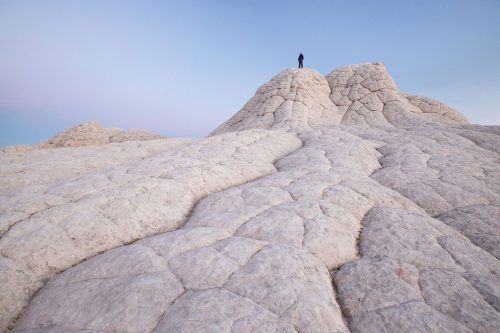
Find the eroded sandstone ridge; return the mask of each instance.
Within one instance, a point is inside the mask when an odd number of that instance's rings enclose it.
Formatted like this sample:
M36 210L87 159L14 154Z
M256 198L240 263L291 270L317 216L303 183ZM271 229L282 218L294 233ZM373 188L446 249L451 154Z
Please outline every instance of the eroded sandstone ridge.
M2 183L0 211L0 329L18 332L471 332L498 332L500 328L500 127L470 125L460 113L435 100L401 93L382 63L343 66L325 77L311 69L287 69L262 86L243 109L203 140L159 139L104 144L100 146L44 149L21 153L0 153Z

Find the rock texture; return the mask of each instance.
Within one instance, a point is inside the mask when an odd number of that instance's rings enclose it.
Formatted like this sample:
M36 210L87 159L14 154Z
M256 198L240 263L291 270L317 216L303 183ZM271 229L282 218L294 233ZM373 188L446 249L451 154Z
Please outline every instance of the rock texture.
M116 128L105 128L101 125L95 122L87 122L65 130L57 134L53 137L45 141L31 145L15 145L2 148L0 151L7 152L24 152L41 149L67 147L77 147L101 145L114 142L135 141L152 140L162 138L162 136L140 129L135 129L123 130Z
M376 126L395 126L433 124L437 123L455 125L468 123L464 116L451 108L439 102L429 98L409 95L400 92L392 78L382 63L372 63L374 64L349 65L333 71L326 76L331 88L331 93L330 97L334 104L338 106L342 116L342 123L355 125Z
M242 110L203 140L163 139L114 143L98 146L39 150L25 153L0 153L2 184L0 212L0 329L18 332L487 332L500 332L500 170L500 127L471 125L458 112L435 100L401 93L382 63L341 67L325 77L310 69L287 69L262 86Z

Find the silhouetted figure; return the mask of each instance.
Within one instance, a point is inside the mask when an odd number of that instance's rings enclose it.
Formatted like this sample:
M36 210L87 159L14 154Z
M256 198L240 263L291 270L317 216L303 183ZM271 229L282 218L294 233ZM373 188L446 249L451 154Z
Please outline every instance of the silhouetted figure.
M303 68L303 63L304 57L302 53L301 52L298 58L299 66L299 68Z

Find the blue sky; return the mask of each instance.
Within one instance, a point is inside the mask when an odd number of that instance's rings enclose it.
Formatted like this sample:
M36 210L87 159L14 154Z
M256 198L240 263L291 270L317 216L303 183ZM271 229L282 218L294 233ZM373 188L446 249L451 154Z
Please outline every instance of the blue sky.
M0 1L0 146L17 143L32 143L46 138L65 128L92 119L106 126L148 129L171 137L202 137L240 109L260 85L285 68L294 67L299 51L305 54L305 67L314 68L324 74L345 64L378 61L384 62L402 91L436 98L458 109L473 123L500 124L500 0L367 1L126 1Z

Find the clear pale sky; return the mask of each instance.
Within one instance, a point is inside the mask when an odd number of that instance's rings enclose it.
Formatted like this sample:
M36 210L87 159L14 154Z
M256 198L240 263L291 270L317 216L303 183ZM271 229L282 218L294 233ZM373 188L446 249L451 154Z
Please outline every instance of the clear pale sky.
M188 1L0 1L0 146L18 143L32 143L46 138L65 128L91 119L107 126L126 128L143 128L173 137L202 137L239 110L259 86L283 69L295 66L299 51L305 55L304 65L325 74L345 64L378 61L384 62L402 91L436 98L458 109L473 123L500 125L500 0L412 1Z

